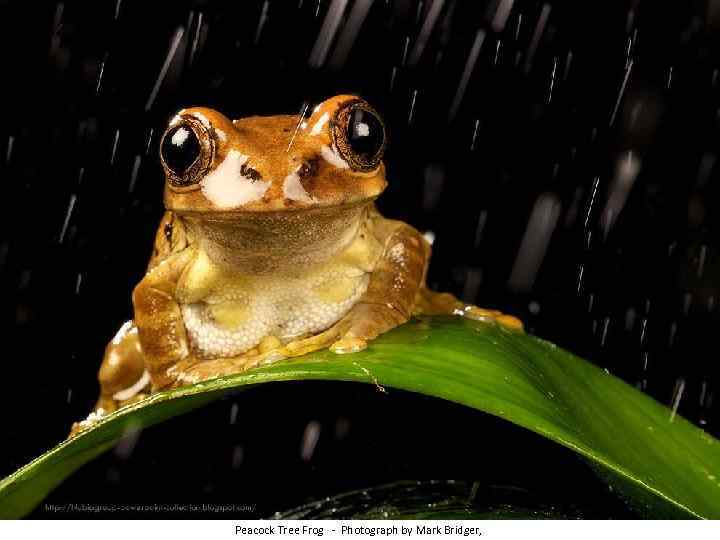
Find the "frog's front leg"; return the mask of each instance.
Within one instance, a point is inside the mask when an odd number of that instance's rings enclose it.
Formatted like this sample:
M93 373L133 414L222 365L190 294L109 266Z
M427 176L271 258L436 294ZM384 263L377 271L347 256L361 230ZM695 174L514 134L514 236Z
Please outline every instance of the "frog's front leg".
M143 351L145 366L151 379L153 391L170 386L176 380L170 369L182 361L188 361L189 353L188 341L180 306L175 296L178 281L183 271L191 260L195 252L191 247L169 256L151 269L133 291L134 317Z
M340 337L329 346L332 351L338 353L346 353L355 352L366 348L367 342L408 320L412 314L416 296L423 284L430 252L429 245L416 229L399 222L388 222L394 225L385 238L383 253L371 274L367 290L360 300L336 326Z

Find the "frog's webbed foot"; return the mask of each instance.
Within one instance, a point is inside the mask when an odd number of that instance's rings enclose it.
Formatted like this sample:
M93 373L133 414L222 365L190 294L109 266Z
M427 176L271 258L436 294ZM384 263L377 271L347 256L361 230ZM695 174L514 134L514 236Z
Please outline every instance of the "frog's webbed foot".
M449 293L437 293L423 287L419 292L414 312L417 315L457 315L480 321L493 322L501 325L507 328L522 331L523 327L522 321L515 317L496 310L490 310L462 302L453 295Z

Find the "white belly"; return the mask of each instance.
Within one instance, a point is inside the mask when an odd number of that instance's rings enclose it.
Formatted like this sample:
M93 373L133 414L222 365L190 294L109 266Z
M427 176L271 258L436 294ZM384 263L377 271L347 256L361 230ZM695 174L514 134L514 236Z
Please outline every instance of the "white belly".
M182 312L190 344L195 353L205 358L228 357L239 355L258 345L265 336L275 336L285 343L302 336L316 334L330 327L347 313L352 306L361 298L367 288L369 275L337 269L335 271L302 279L260 280L249 285L246 281L241 289L229 291L221 297L182 306ZM237 322L232 322L234 306L240 306L237 311L242 313ZM220 321L217 313L230 313L231 324L226 320Z

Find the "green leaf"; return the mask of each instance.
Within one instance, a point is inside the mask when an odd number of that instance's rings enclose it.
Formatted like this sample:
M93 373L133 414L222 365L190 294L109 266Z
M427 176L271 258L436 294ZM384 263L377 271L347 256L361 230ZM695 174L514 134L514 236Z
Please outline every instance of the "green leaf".
M587 458L637 510L652 517L693 517L720 518L720 442L640 392L593 365L543 340L491 324L450 317L438 317L411 321L374 341L367 350L349 355L338 355L325 351L158 394L111 414L78 436L59 445L0 482L0 518L25 516L53 489L79 467L113 446L128 430L151 425L201 406L241 387L277 381L302 380L335 380L360 382L412 391L456 402L505 419L547 437Z

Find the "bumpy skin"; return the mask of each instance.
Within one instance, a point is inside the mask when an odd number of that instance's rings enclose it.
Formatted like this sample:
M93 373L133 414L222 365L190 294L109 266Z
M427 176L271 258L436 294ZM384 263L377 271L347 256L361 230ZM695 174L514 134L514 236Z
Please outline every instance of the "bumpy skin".
M340 354L362 350L375 337L407 321L414 314L455 314L497 322L521 330L522 324L513 317L463 304L451 295L434 293L424 286L431 247L417 230L402 222L386 219L375 208L374 201L386 187L384 164L358 163L343 142L343 111L353 104L370 107L354 96L336 96L319 105L305 122L295 116L254 117L231 121L216 111L200 108L182 110L168 128L189 122L199 135L203 153L191 175L180 178L163 162L166 171L165 202L167 210L160 223L147 273L133 292L134 322L128 322L108 346L99 374L101 393L96 409L87 420L73 426L76 432L97 418L149 393L240 371L261 364L327 347Z

